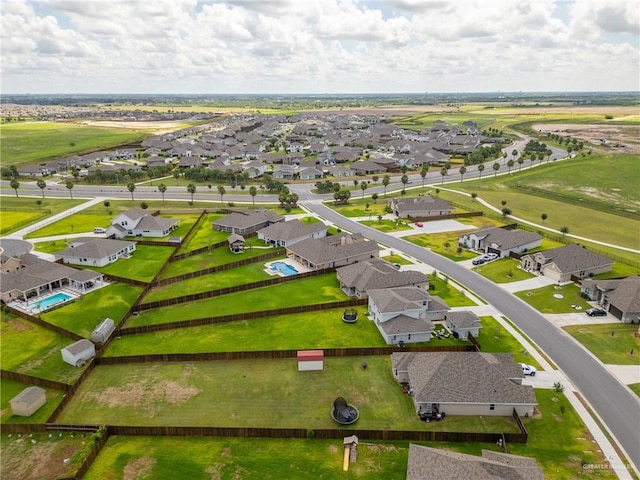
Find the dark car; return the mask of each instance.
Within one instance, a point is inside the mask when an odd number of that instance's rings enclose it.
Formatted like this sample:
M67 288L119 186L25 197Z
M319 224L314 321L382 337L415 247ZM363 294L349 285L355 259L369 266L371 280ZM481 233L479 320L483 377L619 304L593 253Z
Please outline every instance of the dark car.
M585 311L588 316L605 316L607 315L606 311L603 310L599 308L591 308Z
M485 259L481 257L478 257L472 260L472 262L473 265L481 265L485 263L486 261Z

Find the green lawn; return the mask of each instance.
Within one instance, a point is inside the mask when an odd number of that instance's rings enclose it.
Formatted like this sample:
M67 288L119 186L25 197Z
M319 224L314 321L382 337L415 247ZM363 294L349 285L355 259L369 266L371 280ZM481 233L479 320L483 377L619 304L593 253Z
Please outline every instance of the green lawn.
M86 211L82 211L73 215L66 217L26 235L24 238L29 239L52 236L75 234L82 233L93 234L93 228L98 227L107 228L118 213L111 215L107 213L90 213Z
M430 295L439 297L451 307L470 306L475 306L476 303L459 290L450 285L449 282L439 277L434 277L434 275L429 275L429 291Z
M141 288L123 284L114 283L89 293L62 307L42 314L42 319L88 338L97 325L106 318L112 318L117 324L135 301L141 292Z
M525 280L536 276L519 268L520 264L518 260L509 257L483 264L483 265L472 268L472 270L487 278L495 283L507 283Z
M475 431L518 431L511 418L483 417L447 417L446 422L423 423L416 415L410 397L404 394L392 377L390 356L336 357L326 359L323 371L297 372L297 359L140 364L97 367L82 385L59 419L63 423L75 423L90 417L99 424L238 426L296 428L337 428L330 415L331 405L337 396L342 396L357 407L361 415L355 428L376 429ZM360 367L364 359L369 365L366 371Z
M14 397L16 396L26 388L31 386L20 382L2 378L0 381L0 398L1 403L0 420L3 424L20 423L45 423L49 417L62 400L64 392L48 388L44 388L46 397L46 403L37 411L29 417L19 416L12 415L10 401Z
M396 221L384 219L380 220L374 219L376 220L366 220L359 222L364 225L375 229L380 231L384 233L388 233L411 230L412 228L406 222L400 221Z
M350 464L348 472L342 471L343 451L342 440L251 439L229 438L143 437L129 437L117 436L109 439L98 458L84 478L90 480L125 478L124 472L134 470L144 478L155 479L174 478L178 479L209 478L224 480L278 480L289 478L335 479L404 480L406 476L408 449L407 445L381 444L359 444L357 462Z
M640 383L629 384L628 386L639 398L640 396Z
M335 274L324 275L297 280L287 283L230 294L203 300L145 311L127 321L126 326L145 325L247 312L254 312L302 305L327 303L337 301L346 300L347 296L340 289Z
M83 369L73 367L63 362L60 350L71 344L73 340L58 334L13 315L3 313L0 325L0 344L1 348L0 356L3 369L66 383L73 383L82 373Z
M180 253L191 251L225 240L230 234L226 232L215 231L211 223L226 215L221 213L208 213L203 218L196 228L188 242L182 244L179 250Z
M637 334L638 330L637 324L625 324L619 323L603 324L574 325L562 327L567 332L605 364L624 365L640 365L640 338Z
M40 252L52 254L65 249L69 246L67 242L73 239L69 239L59 240L53 240L41 242L34 243L34 250Z
M263 255L272 252L273 248L264 248L264 242L255 237L247 238L244 254L232 253L227 245L220 247L211 249L189 257L170 263L162 274L160 278L169 278L184 274L202 270L209 268ZM225 232L225 238L229 235Z
M265 270L264 262L258 262L227 270L190 279L177 283L151 289L148 294L144 297L144 303L170 298L178 297L187 294L192 294L234 286L242 285L253 282L275 278L263 270ZM235 257L246 258L243 254Z
M492 316L484 316L480 318L482 327L479 332L479 335L477 339L481 346L483 352L500 353L508 353L512 354L515 362L522 363L526 363L534 366L540 370L543 370L530 352L526 351L522 345Z
M580 287L574 284L566 284L561 286L553 285L532 290L516 292L515 295L535 308L542 313L564 313L577 312L571 305L579 305L581 308L580 313L591 307L580 295ZM554 296L561 295L560 299Z
M0 155L5 165L16 165L27 164L77 154L82 154L115 147L144 139L147 135L129 129L98 127L67 122L29 122L27 123L3 124L0 128Z
M143 245L136 245L136 249L132 253L130 258L120 258L115 262L102 267L89 266L90 269L98 272L145 282L150 282L174 251L174 247Z
M0 196L0 235L6 235L45 218L50 215L53 215L84 202L86 200L80 200L41 198L25 198L6 195ZM38 200L42 202L40 206L36 204Z
M288 315L220 324L185 328L149 333L123 336L109 344L106 356L127 356L141 354L184 353L305 349L352 347L386 346L375 325L366 316L366 306L358 308L359 320L353 324L347 324L341 320L344 309L332 309L316 312Z

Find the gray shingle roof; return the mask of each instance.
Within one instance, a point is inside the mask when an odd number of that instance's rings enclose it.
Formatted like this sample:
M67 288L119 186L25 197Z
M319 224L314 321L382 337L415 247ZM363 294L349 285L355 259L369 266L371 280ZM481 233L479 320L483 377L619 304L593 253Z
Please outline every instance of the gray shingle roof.
M391 289L372 289L368 291L370 300L375 304L380 313L401 312L411 310L416 310L425 309L431 300L429 293L421 289L413 287L400 287Z
M541 235L537 233L520 230L507 230L503 228L496 227L480 230L474 233L477 237L481 239L487 244L493 243L499 246L500 250L506 250L533 242L542 239Z
M26 388L21 392L10 400L10 402L19 402L27 404L31 403L45 393L45 390L39 387L35 386L31 386Z
M54 253L55 257L83 257L96 259L100 259L115 254L123 249L135 244L135 242L109 239L93 239L74 247L70 247Z
M268 222L273 223L279 222L284 220L284 217L274 212L267 210L249 210L248 212L242 213L234 212L211 223L214 226L221 226L233 228L244 229L263 224Z
M623 279L600 281L596 281L596 286L607 293L605 295L611 304L625 313L630 312L640 312L640 276L634 276Z
M433 325L431 321L423 319L417 319L402 315L398 315L392 319L380 324L380 326L387 335L412 334L425 333L430 333L433 329Z
M416 271L400 271L390 263L382 259L372 259L367 261L338 268L336 271L337 277L341 283L351 288L355 288L362 292L374 289L390 288L423 284L428 285L428 278L424 273Z
M531 254L539 263L544 264L554 263L558 267L561 272L566 273L577 272L583 270L588 270L608 265L612 265L613 261L606 257L595 254L583 247L575 244L571 244L553 249Z
M134 230L150 230L163 231L168 229L179 222L179 220L145 215L147 216L142 217L136 226Z
M93 343L86 339L81 339L72 344L71 344L63 349L67 351L73 355L76 355L83 352L88 349L95 348Z
M290 251L302 258L316 265L320 265L335 261L341 261L366 254L373 254L377 255L379 251L379 247L376 242L365 239L360 233L352 234L340 233L342 234L329 236L317 239L313 238L307 239L288 247Z
M392 366L400 371L407 371L416 401L431 403L473 403L514 405L518 404L533 405L537 404L534 392L531 386L519 385L511 381L512 378L523 378L522 368L514 362L511 354L494 354L474 352L437 352L433 353L392 353Z
M391 202L394 209L401 213L419 212L426 211L444 211L453 210L454 208L444 200L427 195L418 197L393 199Z
M311 235L318 232L325 231L326 233L327 228L325 224L321 222L314 223L308 225L297 219L276 223L275 223L264 228L257 232L272 240L287 241Z
M460 329L472 328L473 327L480 326L480 321L476 314L470 311L450 311L445 314L445 318L451 322L454 326Z

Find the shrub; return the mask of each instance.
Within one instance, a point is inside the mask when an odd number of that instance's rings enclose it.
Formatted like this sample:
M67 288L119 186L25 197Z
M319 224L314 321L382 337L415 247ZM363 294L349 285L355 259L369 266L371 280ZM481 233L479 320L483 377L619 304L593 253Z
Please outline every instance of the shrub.
M144 210L148 209L149 206L148 203L143 201L142 203L141 201L140 207Z
M555 392L560 393L564 391L564 387L560 382L556 382L553 384L554 390Z

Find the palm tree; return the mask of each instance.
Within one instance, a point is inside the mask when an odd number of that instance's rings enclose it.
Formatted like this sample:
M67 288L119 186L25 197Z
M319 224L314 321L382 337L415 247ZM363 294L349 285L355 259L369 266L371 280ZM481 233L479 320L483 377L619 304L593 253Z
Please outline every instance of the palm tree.
M409 179L407 175L405 174L404 173L401 177L401 182L403 185L403 190L405 190L406 186L408 183Z
M249 189L249 194L251 195L252 199L252 204L255 205L255 197L257 194L257 189L255 186L251 186Z
M160 183L157 188L161 192L162 196L162 200L164 203L165 198L164 195L167 189L167 187L164 183Z
M500 166L499 162L495 162L492 167L494 171L494 178L497 174L497 172L500 168Z
M42 192L42 196L43 200L45 198L44 194L44 190L46 187L46 183L44 180L40 179L36 181L36 183L39 188L40 188Z
M364 198L364 193L368 186L366 182L362 181L360 187L362 191L362 198Z
M131 198L133 202L134 198L133 192L135 191L136 187L135 183L131 182L130 181L127 185L127 188L130 193L131 193Z
M176 185L178 185L178 180L180 176L180 171L176 168L173 172L173 177L174 177L176 181Z
M192 183L191 183L187 185L187 190L191 195L191 202L193 205L193 197L196 190L196 186Z
M423 164L420 171L420 175L422 178L422 187L424 188L425 177L426 177L428 172L429 166L426 162L425 164Z
M513 154L511 155L515 158L518 155L518 151L515 149L511 152Z
M69 191L70 192L70 196L73 200L72 190L74 187L74 183L70 181L67 181L66 183L66 187Z
M465 166L461 166L459 170L459 173L461 177L461 182L463 181L463 177L467 170Z
M442 177L441 185L444 181L444 177L445 178L448 172L446 167L442 167L440 173Z
M390 176L385 174L382 180L382 183L384 187L384 194L386 198L386 189L390 182Z
M478 164L477 169L480 173L479 179L480 178L481 180L482 176L482 173L485 168L485 165L483 163L479 163L481 164Z
M511 159L507 161L508 170L509 175L510 173L511 168L514 166L514 160Z
M524 163L524 159L523 157L519 157L517 160L517 161L519 165L519 171L521 171L522 165Z
M10 184L11 188L15 190L15 194L17 198L18 196L18 188L20 187L20 183L14 177L10 182Z
M218 185L217 189L220 195L221 199L221 203L223 203L223 197L226 192L226 191L223 185Z

